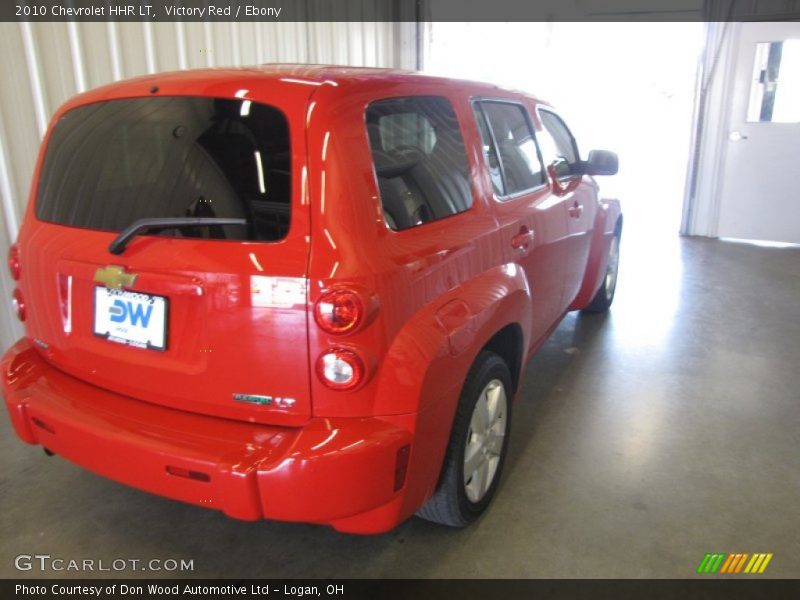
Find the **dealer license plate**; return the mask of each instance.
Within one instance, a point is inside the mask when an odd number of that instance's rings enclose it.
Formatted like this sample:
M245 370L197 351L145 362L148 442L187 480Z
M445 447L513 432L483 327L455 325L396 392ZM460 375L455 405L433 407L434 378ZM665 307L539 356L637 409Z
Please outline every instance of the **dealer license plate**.
M141 348L165 351L167 342L167 325L168 301L165 297L137 292L99 287L94 288L94 334L113 342Z

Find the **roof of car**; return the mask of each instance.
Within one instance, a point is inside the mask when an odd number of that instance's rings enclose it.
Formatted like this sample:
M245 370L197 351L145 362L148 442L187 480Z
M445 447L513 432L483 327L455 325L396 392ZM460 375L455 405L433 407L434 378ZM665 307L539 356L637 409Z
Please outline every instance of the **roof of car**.
M267 63L259 65L241 68L256 71L267 77L274 78L284 78L289 77L319 82L334 81L338 83L349 82L360 82L368 80L389 82L396 81L423 81L427 82L436 81L447 83L459 82L465 84L498 88L491 84L430 75L422 72L401 69L389 68L344 66L317 64L287 63ZM231 69L232 73L237 70Z
M250 78L262 78L281 82L286 85L319 85L330 84L347 87L351 84L369 84L384 85L403 84L434 85L463 87L478 94L517 93L530 97L528 93L511 90L487 83L436 76L414 71L386 68L340 66L317 64L288 64L282 63L235 67L195 69L149 74L114 82L86 92L70 99L61 109L66 109L83 103L142 93L142 85L157 87L170 85L201 84L213 81L218 83L235 82Z
M459 84L473 88L483 88L487 90L500 90L499 86L484 82L437 76L416 71L388 68L343 66L319 64L285 63L265 63L267 64L236 67L196 69L158 73L142 76L111 83L109 87L124 86L129 83L146 80L154 82L189 77L211 76L217 79L228 75L233 78L258 75L270 79L277 79L287 83L353 83L362 83L368 81L379 83L439 83L443 85Z
M501 87L495 84L466 79L438 76L417 71L389 68L344 66L317 64L285 63L266 63L252 67L243 67L243 69L255 70L270 78L287 79L299 79L298 83L303 81L320 83L331 82L339 83L372 81L384 83L438 83L444 85L462 85L476 90L482 89L487 93L500 90L534 98L537 102L547 103L525 91Z

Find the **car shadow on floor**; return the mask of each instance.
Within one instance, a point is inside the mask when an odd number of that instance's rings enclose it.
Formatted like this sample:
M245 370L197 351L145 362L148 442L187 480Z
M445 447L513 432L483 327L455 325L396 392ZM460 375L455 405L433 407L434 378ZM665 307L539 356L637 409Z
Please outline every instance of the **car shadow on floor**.
M508 478L528 446L535 438L542 424L546 422L553 412L559 410L565 386L569 381L577 379L587 357L591 355L592 349L603 345L604 335L609 328L611 316L607 313L597 314L576 313L569 313L524 369L522 384L513 407L512 436L504 469L504 480Z

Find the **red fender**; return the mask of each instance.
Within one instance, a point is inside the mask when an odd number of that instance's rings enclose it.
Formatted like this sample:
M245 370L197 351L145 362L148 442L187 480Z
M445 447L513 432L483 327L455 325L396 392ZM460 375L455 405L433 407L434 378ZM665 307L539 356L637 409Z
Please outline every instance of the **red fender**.
M530 345L531 298L525 275L515 264L506 264L487 271L455 288L418 312L393 340L380 369L376 396L375 415L405 413L385 420L412 427L414 437L405 493L400 501L378 511L391 511L398 520L408 517L433 493L437 485L461 389L469 369L480 351L497 332L509 324L518 324L523 332L522 352ZM375 515L359 515L373 523ZM346 529L351 530L358 524L348 521ZM414 365L427 365L425 369L417 371Z
M600 286L606 271L609 246L621 217L621 207L618 199L602 199L599 204L600 208L597 212L593 233L591 248L585 274L580 290L568 310L577 310L585 308L592 300Z

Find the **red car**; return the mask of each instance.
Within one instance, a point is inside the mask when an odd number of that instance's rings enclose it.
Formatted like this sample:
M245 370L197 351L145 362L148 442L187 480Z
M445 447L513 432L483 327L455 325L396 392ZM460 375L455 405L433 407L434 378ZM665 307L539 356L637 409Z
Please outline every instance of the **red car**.
M56 112L41 148L23 226L9 256L16 309L27 334L2 357L2 387L11 420L19 438L127 485L250 520L262 518L328 524L341 531L371 533L389 530L413 514L453 526L465 526L484 512L498 486L509 437L512 406L526 362L569 310L605 311L613 300L622 218L617 201L599 200L594 176L615 174L616 154L594 150L582 161L570 130L551 106L525 95L488 85L389 70L305 66L271 66L246 69L202 70L149 76L109 85L73 98Z

